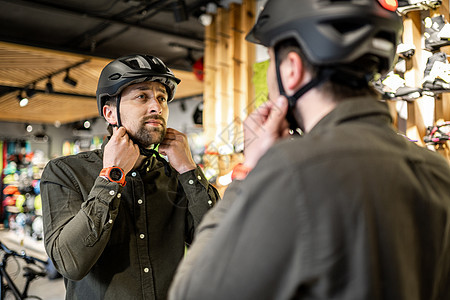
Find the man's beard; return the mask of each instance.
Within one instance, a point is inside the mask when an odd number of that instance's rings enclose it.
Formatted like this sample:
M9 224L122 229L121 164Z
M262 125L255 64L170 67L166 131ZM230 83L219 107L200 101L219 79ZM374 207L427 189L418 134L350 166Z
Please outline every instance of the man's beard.
M166 131L165 121L162 117L156 116L158 117L147 118L142 122L143 124L137 131L136 133L130 136L134 143L144 148L147 148L152 145L161 143L165 137ZM152 127L146 126L144 123L150 119L156 119L162 121L162 126Z

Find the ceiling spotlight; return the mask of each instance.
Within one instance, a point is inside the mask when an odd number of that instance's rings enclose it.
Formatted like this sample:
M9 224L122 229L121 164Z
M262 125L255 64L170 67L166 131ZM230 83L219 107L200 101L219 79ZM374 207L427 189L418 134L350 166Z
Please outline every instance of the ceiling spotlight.
M185 100L181 100L180 103L180 107L182 112L185 112L186 111L186 107Z
M29 101L27 97L23 97L22 94L22 92L20 92L17 96L18 102L19 100L19 105L20 107L24 107L27 106Z
M36 93L35 88L35 84L33 84L34 85L30 88L31 87L27 87L25 90L26 97L29 98L33 97Z
M33 131L33 126L30 124L26 124L26 130L29 134L30 133Z
M54 92L53 87L53 85L51 81L51 77L49 77L45 87L45 92L48 93L52 93Z
M204 13L199 16L199 20L200 22L203 26L207 26L211 25L213 19L212 15Z
M19 102L20 107L24 107L28 105L29 101L28 98L24 97L25 98L22 98Z
M213 20L213 14L214 16L217 12L217 4L213 2L208 2L205 9L205 12L200 15L199 18L200 23L204 26L210 26Z
M77 85L77 81L69 76L69 70L67 70L66 73L66 75L63 80L64 82L74 87Z

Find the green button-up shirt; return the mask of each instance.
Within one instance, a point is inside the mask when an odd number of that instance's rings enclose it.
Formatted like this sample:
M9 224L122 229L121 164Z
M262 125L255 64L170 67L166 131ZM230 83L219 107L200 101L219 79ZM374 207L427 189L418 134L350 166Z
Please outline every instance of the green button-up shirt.
M216 189L210 185L199 168L180 175L172 168L171 177L167 177L164 172L164 165L153 157L146 160L141 167L128 173L126 177L127 183L125 187L98 176L102 167L103 149L55 159L48 162L41 179L41 191L43 206L44 232L46 250L58 270L65 277L66 299L164 299L176 268L185 251L185 244L192 241L194 231L205 213L219 198Z

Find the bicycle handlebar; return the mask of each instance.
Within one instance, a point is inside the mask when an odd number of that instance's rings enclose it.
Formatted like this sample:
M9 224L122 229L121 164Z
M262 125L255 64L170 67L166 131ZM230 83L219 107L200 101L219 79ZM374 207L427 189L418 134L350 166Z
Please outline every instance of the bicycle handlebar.
M10 249L4 244L0 241L0 246L5 253L7 254L6 257L2 258L5 260L8 256L15 256L23 259L29 264L34 264L37 262L42 263L45 267L48 263L48 262L32 256L26 255L24 251L21 252L23 253L19 253L15 251Z

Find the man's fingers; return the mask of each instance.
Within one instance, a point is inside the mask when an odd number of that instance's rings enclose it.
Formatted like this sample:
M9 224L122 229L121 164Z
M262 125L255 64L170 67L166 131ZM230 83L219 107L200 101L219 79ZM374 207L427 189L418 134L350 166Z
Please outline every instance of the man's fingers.
M113 135L115 135L119 137L122 137L126 135L127 133L125 128L123 127L118 127L120 128L114 127L113 128Z
M117 136L118 135L117 130L118 132L118 128L116 126L112 126L112 136Z
M166 133L165 138L164 136L163 142L167 140L173 140L177 139L177 135L169 133Z
M269 128L271 128L278 127L285 119L288 107L288 103L287 99L283 96L279 96L276 100L271 109L265 125Z
M258 107L254 113L256 118L262 123L266 120L269 115L273 105L269 100Z
M167 135L159 145L166 146L176 145L178 144L180 145L184 143L184 139L183 136L179 135L177 135L171 134L173 135Z
M244 121L244 124L246 128L257 128L266 122L268 116L270 112L270 108L272 105L269 100L261 105L254 111L250 114L248 116Z

